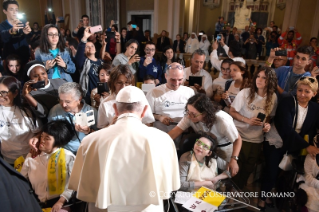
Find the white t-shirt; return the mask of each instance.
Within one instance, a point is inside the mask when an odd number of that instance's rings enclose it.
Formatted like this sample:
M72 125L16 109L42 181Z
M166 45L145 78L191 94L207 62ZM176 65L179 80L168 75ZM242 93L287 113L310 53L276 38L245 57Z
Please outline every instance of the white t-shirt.
M235 84L235 81L233 81L230 86L228 90L228 94L231 101L232 102L233 102L235 98L240 91L240 88L236 88L234 84Z
M38 197L41 202L55 198L59 196L63 196L67 201L71 198L73 191L68 188L68 184L72 169L75 158L74 154L71 151L64 149L65 153L66 177L65 179L66 181L64 192L60 195L50 195L48 189L48 165L50 157L57 151L62 148L57 148L56 150L49 154L43 152L39 155L34 158L31 157L31 154L28 154L21 170L21 174L25 177L28 178L34 190Z
M216 120L211 129L209 130L204 123L200 122L196 123L194 123L186 116L179 122L177 126L184 131L185 130L189 127L192 127L197 134L201 131L205 132L209 132L215 135L218 145L226 144L230 142L233 143L238 137L238 132L235 125L232 117L228 114L221 110L216 113ZM225 146L231 149L231 152L227 152L227 153L226 157L221 157L228 162L232 153L232 145L228 145L230 146Z
M163 115L167 116L178 122L184 117L184 113L186 104L189 98L195 95L194 90L190 88L185 86L181 86L176 90L172 90L168 88L165 84L159 86L152 89L146 96L151 109L154 114ZM175 125L166 126L159 121L155 121L154 126L155 127L163 131L168 132L172 129Z
M212 82L212 78L211 76L206 70L202 69L198 72L194 74L191 71L191 67L189 67L184 69L185 77L186 80L189 80L189 76L204 76L204 83L202 87L206 91L206 95L209 97L213 96L212 95L211 90Z
M101 101L98 111L98 119L97 126L98 128L102 128L106 127L110 124L112 123L114 117L116 116L115 113L113 106L114 103L116 103L116 94L112 94L106 98L102 103ZM152 112L149 105L148 104L147 100L145 103L148 107L144 117L143 117L142 121L144 124L153 123L155 120L153 116Z
M265 111L266 97L262 97L256 94L255 93L255 98L252 103L248 105L250 88L245 88L238 93L234 101L231 105L235 110L243 116L250 119L250 118L257 117L258 113L266 114L266 118L268 116L274 116L276 111L277 103L277 97L275 93L273 95L271 100L272 104L270 108L271 114L267 115ZM247 142L256 143L261 143L263 140L263 132L262 130L263 126L252 126L246 123L240 121L234 120L234 122L243 140Z
M225 79L221 76L217 77L219 78L214 79L212 83L214 85L212 86L217 85L219 85L224 91L225 89L225 84L228 80L232 80L230 79Z
M296 131L298 133L300 133L302 127L306 117L308 110L308 105L306 108L302 107L298 104L298 117L295 117L298 119L294 121L297 121L296 126L295 132Z
M29 139L33 137L35 133L40 131L38 119L34 126L31 116L31 112L27 115L21 110L16 106L8 107L0 106L0 132L1 152L4 158L8 163L13 164L16 159L21 156L25 156L29 153L30 149L29 144Z

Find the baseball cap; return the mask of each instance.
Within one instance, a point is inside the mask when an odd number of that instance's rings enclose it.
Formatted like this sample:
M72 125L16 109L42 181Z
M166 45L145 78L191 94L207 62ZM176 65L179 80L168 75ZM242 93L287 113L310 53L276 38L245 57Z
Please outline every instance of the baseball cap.
M142 90L134 86L127 86L125 87L119 91L116 97L116 102L127 103L143 102L147 101L144 93Z

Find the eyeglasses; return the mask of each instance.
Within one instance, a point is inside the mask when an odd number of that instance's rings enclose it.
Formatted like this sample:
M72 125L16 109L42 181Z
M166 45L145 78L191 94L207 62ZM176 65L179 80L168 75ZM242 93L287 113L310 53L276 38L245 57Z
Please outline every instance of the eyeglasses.
M155 49L147 49L149 48L145 49L145 51L150 52L155 52Z
M225 69L226 68L221 68L221 71L224 71L228 73L230 72L230 69L229 68Z
M167 70L172 69L176 69L183 70L184 68L185 67L181 65L177 65L173 66L169 65L167 68Z
M49 37L59 37L60 34L48 34Z
M198 139L196 139L196 145L201 146L202 146L203 149L209 151L211 147L207 145Z
M0 95L3 97L6 97L7 96L9 92L7 91L0 91Z
M127 82L123 83L125 82L116 82L117 85L121 86L125 85L126 86L130 85L132 83Z
M191 113L188 111L184 111L184 115L187 115L193 118L195 118L201 115L202 115L202 113L198 113L198 114Z
M316 82L315 81L315 79L310 77L302 77L301 76L300 81L306 80L304 79L307 79L312 83Z

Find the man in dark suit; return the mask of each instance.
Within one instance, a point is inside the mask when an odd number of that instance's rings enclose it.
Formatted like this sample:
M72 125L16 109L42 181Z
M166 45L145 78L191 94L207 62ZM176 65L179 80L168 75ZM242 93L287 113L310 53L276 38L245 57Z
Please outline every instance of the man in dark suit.
M185 53L184 47L185 49L185 43L182 39L181 41L181 36L182 35L178 34L176 35L176 39L173 44L173 51L177 53Z
M166 37L166 32L164 29L161 34L161 38L160 36L157 40L156 49L159 51L163 51L164 47L168 46L170 45L170 41L168 37Z
M16 211L23 211L42 212L41 208L34 195L34 193L28 182L26 178L25 178L10 165L6 162L0 157L0 201L1 211L15 212Z
M229 46L230 42L234 40L235 39L233 34L231 33L230 29L231 29L229 25L226 25L226 29L224 33L223 32L224 40L225 44Z

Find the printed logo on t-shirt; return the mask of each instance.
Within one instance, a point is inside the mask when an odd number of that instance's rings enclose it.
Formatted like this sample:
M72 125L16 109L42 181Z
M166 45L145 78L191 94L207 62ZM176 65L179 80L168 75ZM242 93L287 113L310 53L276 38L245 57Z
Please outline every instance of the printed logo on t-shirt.
M253 104L250 104L249 107L249 109L253 111L256 110L264 110L264 108L257 106Z
M157 74L158 68L157 67L153 65L153 72L156 72Z
M184 104L186 103L181 103L175 102L165 101L164 103L164 107L168 107L180 104Z
M2 120L0 120L0 127L4 127L6 123Z

